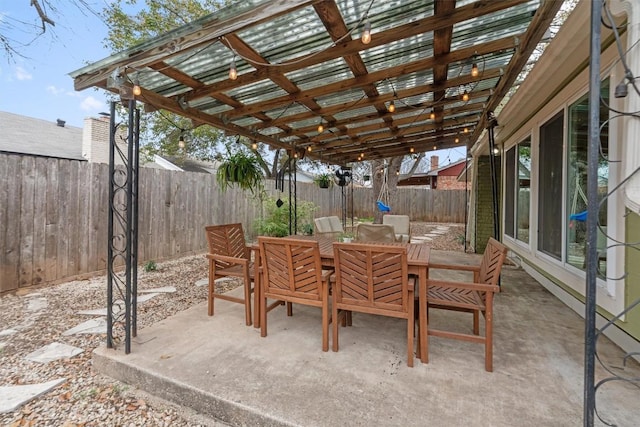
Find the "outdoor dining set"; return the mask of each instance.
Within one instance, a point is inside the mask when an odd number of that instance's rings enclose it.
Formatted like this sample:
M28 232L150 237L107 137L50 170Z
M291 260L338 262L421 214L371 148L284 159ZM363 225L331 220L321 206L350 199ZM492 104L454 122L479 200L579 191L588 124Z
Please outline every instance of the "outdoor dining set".
M262 338L267 336L268 313L276 307L286 306L287 316L293 316L293 304L301 304L320 308L322 351L328 351L330 331L332 338L332 351L339 351L339 328L352 326L353 313L394 317L406 321L407 365L413 367L414 352L423 363L428 363L428 335L485 344L485 371L493 371L493 296L499 291L498 280L508 249L491 237L479 266L455 265L430 262L430 246L425 243L410 243L409 218L390 218L387 224L358 224L353 241L341 241L344 234L337 217L328 217L316 222L316 233L312 235L296 235L284 237L258 237L256 244L246 245L242 223L205 226L209 249L208 315L213 316L215 298L244 304L246 325L260 328ZM444 309L473 313L473 326L469 333L437 329L429 326L428 313L429 309ZM243 297L216 292L215 281L224 277L235 277L243 282ZM429 278L429 271L436 269L455 270L473 273L473 280L465 282ZM484 319L483 334L480 327L480 313ZM252 312L251 293L254 297Z

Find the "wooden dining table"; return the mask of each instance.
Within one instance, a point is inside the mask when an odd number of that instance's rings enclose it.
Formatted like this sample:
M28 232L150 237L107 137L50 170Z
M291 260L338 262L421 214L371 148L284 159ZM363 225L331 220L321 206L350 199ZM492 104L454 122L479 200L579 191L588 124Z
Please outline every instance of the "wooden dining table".
M430 246L420 243L382 243L374 242L379 245L405 246L407 249L407 261L409 274L414 275L418 278L418 307L419 314L418 318L419 324L419 349L418 353L422 363L428 363L427 320L427 282L429 271ZM310 241L318 241L321 260L323 267L334 268L334 260L333 243L338 240L330 237L314 235L310 236L306 235L295 235L286 237ZM254 253L255 282L254 323L254 327L260 327L260 306L259 302L261 297L260 272L260 256L258 243L256 242L250 246Z

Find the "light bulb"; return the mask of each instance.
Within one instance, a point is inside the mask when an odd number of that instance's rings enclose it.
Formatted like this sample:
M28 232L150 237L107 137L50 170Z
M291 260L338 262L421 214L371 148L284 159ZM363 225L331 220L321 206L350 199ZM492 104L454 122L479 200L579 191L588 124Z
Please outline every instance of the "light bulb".
M299 153L295 152L293 157L297 159L298 158L298 154Z
M456 137L454 141L455 143L459 143L459 138Z
M466 102L467 101L469 100L469 94L465 91L462 96L462 100Z
M139 84L139 80L137 79L136 78L133 88L133 94L136 96L140 96L142 92Z
M257 150L258 146L257 142L254 141L252 144L252 148L253 150Z
M389 110L387 111L391 113L395 112L395 105L393 100L392 100L389 105L387 109Z
M237 70L235 62L235 58L233 58L230 64L229 75L229 79L234 80L236 80L238 75L237 72Z
M324 129L323 125L321 122L318 126L317 131L318 133L322 133Z
M411 152L409 153L414 153L415 150L412 146L409 151Z
M437 150L437 146L435 144L433 147L433 150Z
M312 150L312 146L308 146L307 149L308 152L311 152Z
M366 17L364 28L364 30L361 37L361 40L363 44L369 44L371 41L371 26L370 21Z
M479 75L479 71L478 67L476 63L473 63L471 69L471 73L470 73L472 77L476 77Z
M432 120L436 119L435 118L435 113L433 112L431 112L429 118Z
M465 127L463 131L464 133L468 133L469 131L467 127Z
M179 139L178 145L180 149L184 149L186 144L185 145L185 141L184 136L181 135Z

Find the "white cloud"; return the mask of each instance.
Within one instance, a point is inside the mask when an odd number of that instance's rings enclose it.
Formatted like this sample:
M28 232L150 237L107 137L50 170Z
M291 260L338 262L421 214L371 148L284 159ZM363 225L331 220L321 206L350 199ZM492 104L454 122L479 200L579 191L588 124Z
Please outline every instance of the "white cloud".
M26 80L31 80L33 76L23 68L21 66L17 66L15 69L15 77L19 80L21 81Z
M56 96L64 92L64 89L60 88L57 88L57 87L53 85L49 85L46 89L47 92L52 94Z
M92 96L88 96L81 102L80 106L82 110L87 111L93 111L98 110L102 108L104 108L104 102L98 100Z

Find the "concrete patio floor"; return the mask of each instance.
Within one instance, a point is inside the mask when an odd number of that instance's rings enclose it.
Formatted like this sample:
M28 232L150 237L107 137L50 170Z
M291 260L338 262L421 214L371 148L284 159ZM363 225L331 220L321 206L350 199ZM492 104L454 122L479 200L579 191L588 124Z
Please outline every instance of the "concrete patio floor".
M294 305L294 317L287 317L284 308L270 311L268 336L261 339L259 329L245 326L242 306L224 301L216 301L216 316L208 317L203 303L140 331L128 356L121 350L95 349L93 360L97 371L231 425L264 426L452 426L475 425L498 426L582 426L583 408L583 320L519 268L508 266L503 269L502 292L495 299L494 373L485 372L483 345L429 337L429 364L423 364L416 358L413 369L406 365L405 323L401 320L360 314L353 315L353 327L340 329L340 352L322 353L320 310ZM640 423L639 389L623 381L611 381L601 387L596 396L597 410L604 420L619 426L631 426ZM599 356L615 373L625 377L640 377L640 367L632 360L623 368L623 352L606 338L599 338ZM431 310L430 324L468 332L472 326L470 314ZM433 261L476 263L477 255L433 251ZM611 376L598 364L595 381ZM431 277L455 277L433 272Z

